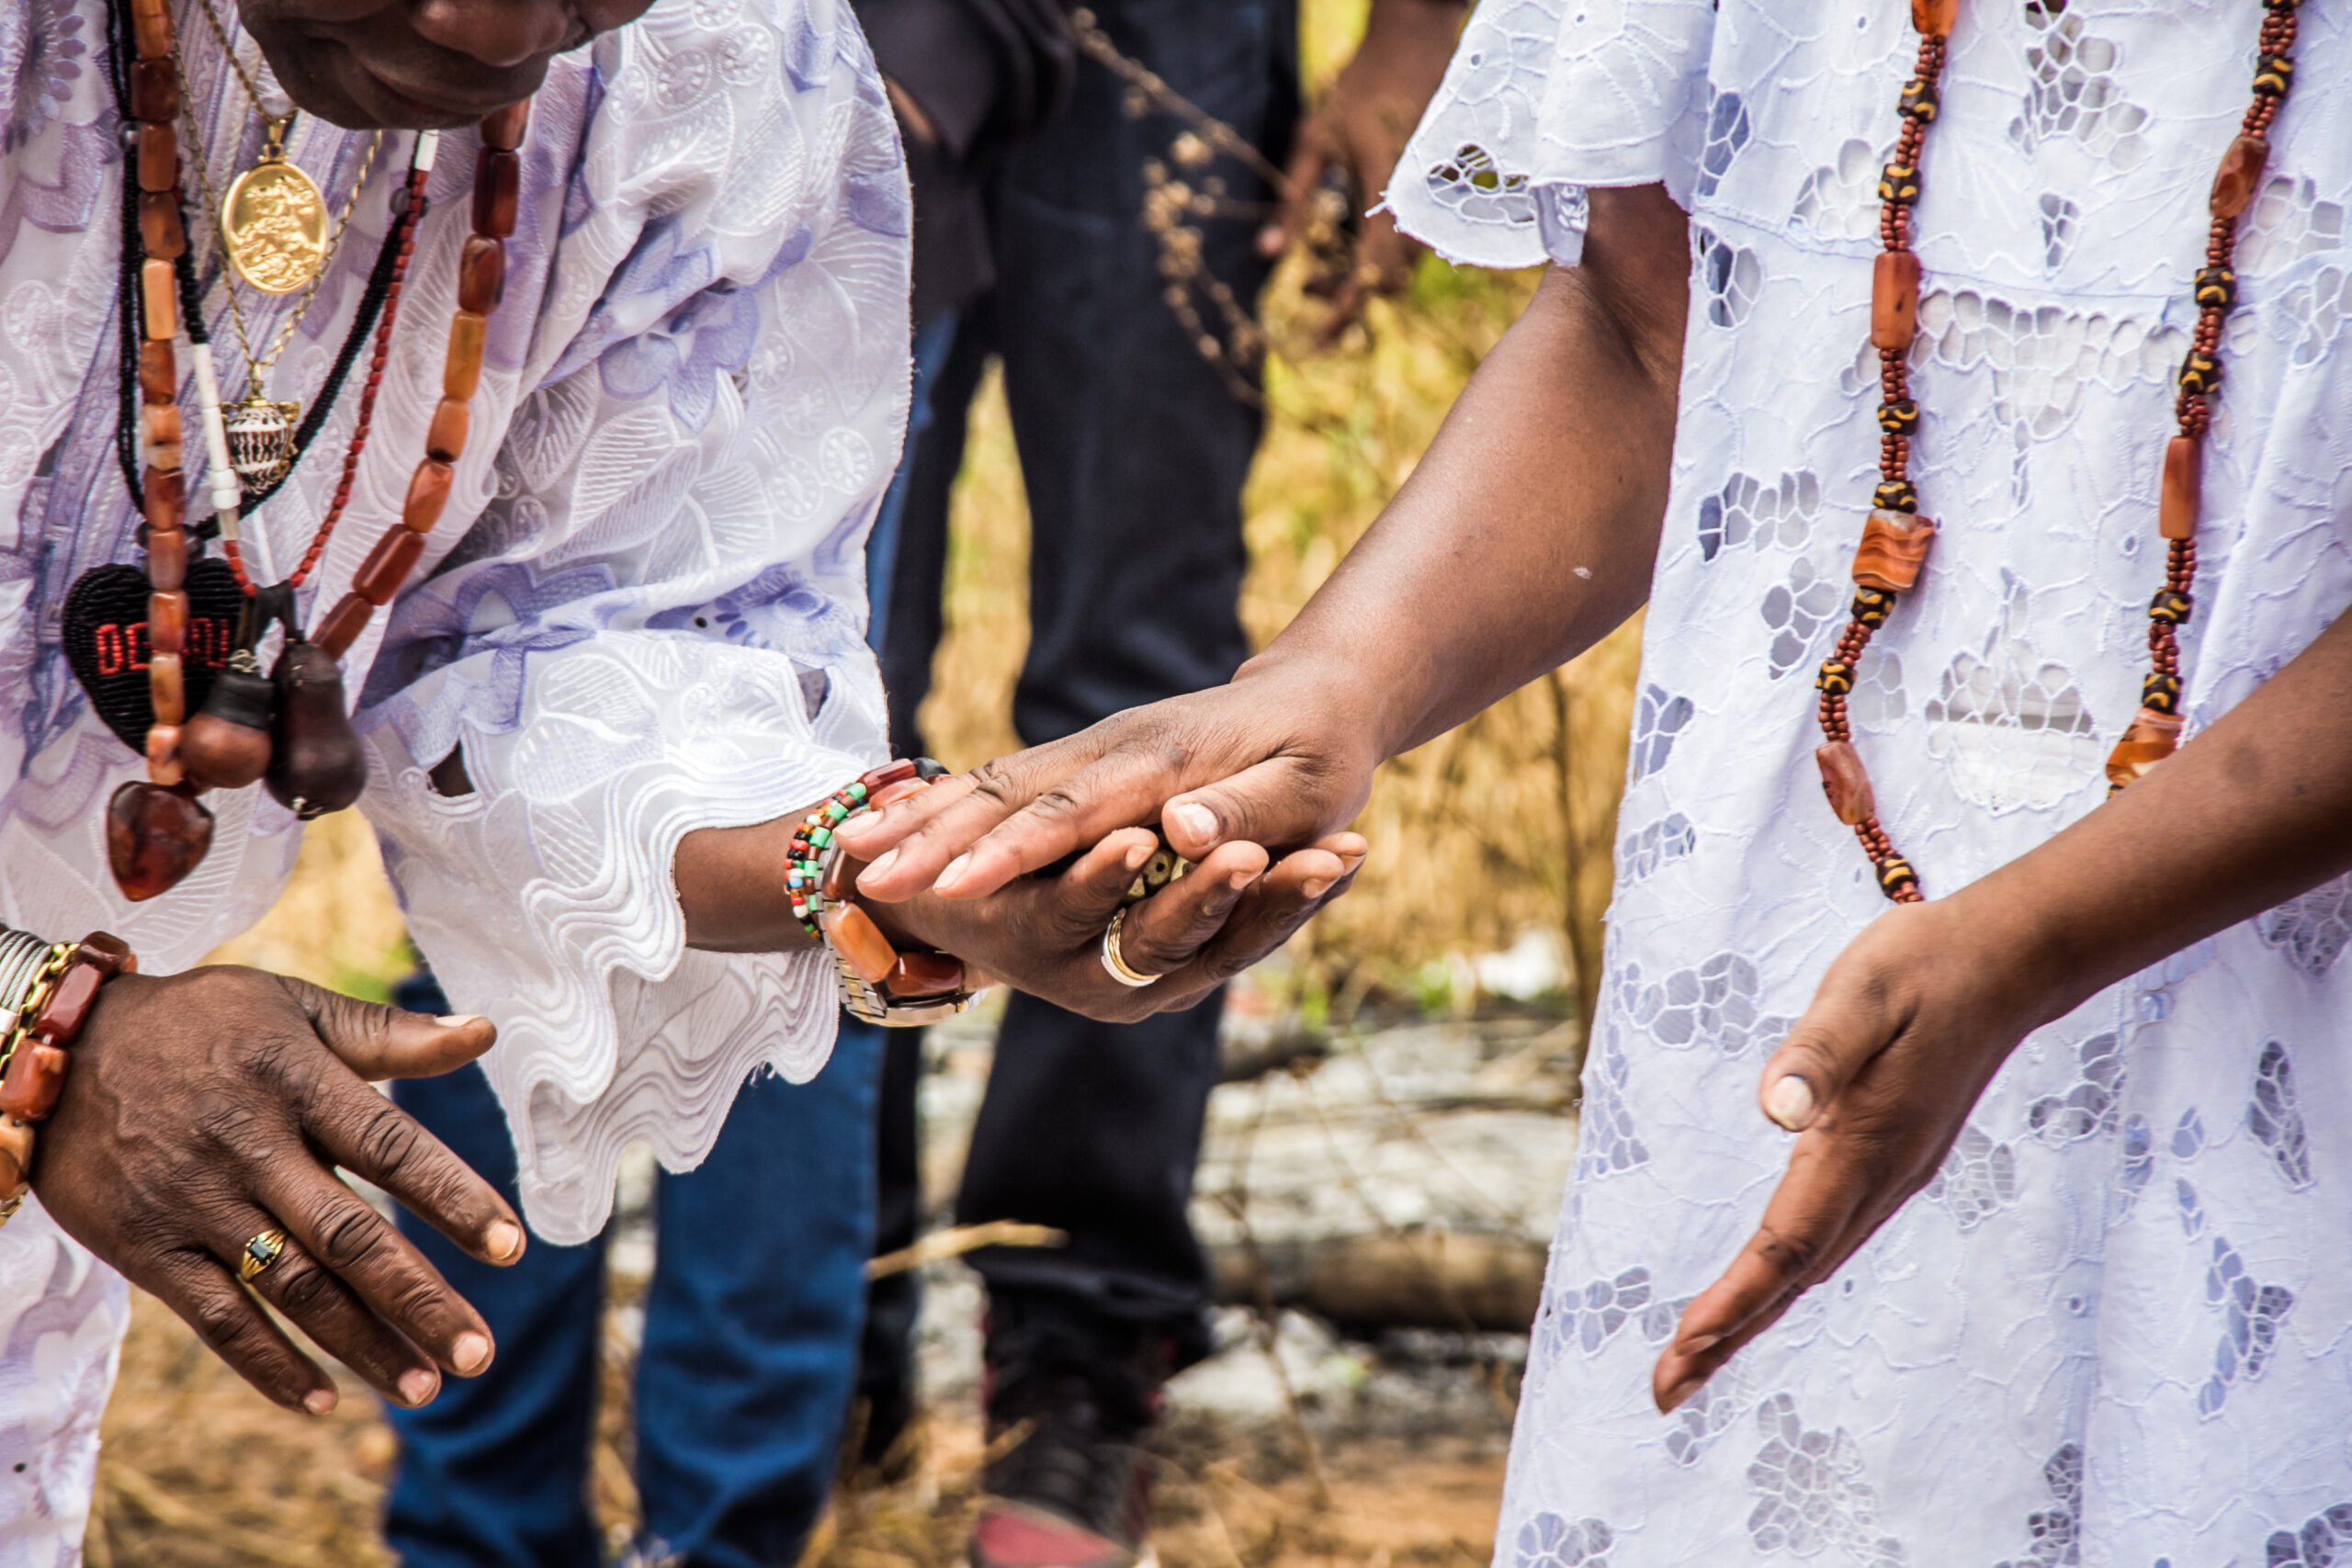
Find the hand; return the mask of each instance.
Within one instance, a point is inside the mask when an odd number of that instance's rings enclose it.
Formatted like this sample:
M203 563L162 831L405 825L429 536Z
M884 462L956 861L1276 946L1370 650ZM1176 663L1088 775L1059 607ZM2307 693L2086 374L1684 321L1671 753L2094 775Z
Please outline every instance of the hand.
M1453 50L1465 7L1455 0L1374 0L1365 37L1325 99L1299 129L1287 166L1281 215L1260 234L1260 253L1270 260L1300 241L1331 166L1345 166L1359 209L1380 199L1413 131L1441 84ZM1399 232L1392 217L1384 210L1362 220L1349 269L1323 289L1333 302L1316 336L1326 346L1357 318L1370 295L1401 292L1421 247Z
M1933 1177L1988 1082L2020 1039L2052 1014L2052 985L2012 955L2020 953L2012 925L1963 893L1949 899L1897 908L1877 918L1832 964L1811 1006L1765 1067L1758 1098L1767 1117L1797 1134L1788 1171L1768 1204L1758 1230L1722 1277L1692 1301L1654 1372L1654 1397L1662 1413L1683 1403L1739 1349L1778 1320L1804 1291L1830 1278L1889 1216Z
M1252 842L1224 842L1180 879L1129 908L1122 932L1121 957L1136 973L1160 976L1151 987L1128 987L1112 979L1101 961L1104 934L1125 892L1159 844L1151 831L1131 828L1113 832L1057 876L1015 881L985 899L953 901L927 895L901 904L865 903L887 931L956 954L973 967L1061 1006L1105 1021L1130 1021L1155 1012L1188 1007L1286 941L1320 906L1345 890L1366 850L1362 838L1340 833L1270 865L1267 852Z
M1180 854L1202 863L1222 844L1306 846L1325 840L1355 817L1369 795L1378 747L1348 702L1280 671L1263 675L1246 671L1231 684L1126 711L1073 736L940 781L915 796L843 823L836 837L852 853L873 862L857 882L862 896L894 903L933 890L950 901L981 897L1124 829L1159 821ZM1301 893L1317 899L1329 890L1318 875L1301 882Z
M467 1376L487 1368L494 1349L486 1324L397 1231L331 1172L337 1164L385 1190L487 1263L510 1264L522 1254L525 1234L514 1214L484 1181L365 1080L440 1075L478 1057L495 1037L485 1019L427 1019L253 969L218 966L157 979L130 974L107 983L75 1045L62 1100L37 1142L33 1185L45 1208L69 1235L175 1310L226 1362L277 1404L323 1415L336 1404L335 1386L237 1282L234 1265L247 1239L274 1227L291 1237L287 1252L252 1288L389 1399L413 1407L438 1392L439 1366Z

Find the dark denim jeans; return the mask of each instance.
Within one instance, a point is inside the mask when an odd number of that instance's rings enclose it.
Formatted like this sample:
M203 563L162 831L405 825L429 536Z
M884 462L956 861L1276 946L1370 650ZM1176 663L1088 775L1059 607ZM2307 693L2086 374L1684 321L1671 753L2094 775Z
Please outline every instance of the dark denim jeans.
M856 1363L864 1262L871 1249L874 1110L881 1045L875 1031L845 1029L830 1065L805 1087L763 1075L743 1086L711 1156L694 1172L657 1178L657 1253L636 1383L637 1479L645 1514L648 1555L676 1554L696 1568L791 1568L828 1495ZM504 1269L480 1264L403 1212L401 1227L487 1319L498 1342L493 1366L478 1380L447 1379L432 1405L390 1412L401 1449L385 1527L406 1568L594 1568L605 1556L585 1502L604 1305L605 1239L565 1248L534 1239L518 1265ZM503 1116L480 1069L470 1066L446 1077L397 1084L396 1100L514 1201L515 1159ZM427 980L403 988L401 1004L431 1013L447 1009Z
M1163 299L1160 246L1142 222L1145 162L1168 159L1180 120L1125 114L1125 85L1091 59L1082 67L1070 111L1011 155L990 192L998 285L957 315L953 350L925 389L934 421L911 450L881 641L897 746L920 750L916 721L941 631L949 492L963 457L966 412L989 357L1000 355L1031 514L1030 646L1013 700L1016 730L1031 745L1068 735L1124 708L1226 682L1250 650L1237 611L1245 552L1239 497L1261 434L1261 417L1203 357ZM1206 1097L1216 1079L1218 1002L1126 1027L1103 1025L1018 994L1006 1014L956 1208L962 1224L1010 1218L1060 1226L1072 1235L1067 1249L981 1251L971 1259L994 1290L1061 1292L1116 1318L1196 1320L1210 1280L1186 1215ZM1118 47L1281 162L1298 110L1293 0L1102 0L1091 8ZM1247 306L1265 280L1253 243L1263 209L1204 220L1204 264ZM886 1144L911 1142L912 1041L892 1041L899 1069L887 1078ZM902 1154L883 1171L884 1247L913 1227L912 1158ZM1212 168L1238 204L1263 202L1268 193L1245 164L1221 157ZM877 1301L876 1333L911 1312Z

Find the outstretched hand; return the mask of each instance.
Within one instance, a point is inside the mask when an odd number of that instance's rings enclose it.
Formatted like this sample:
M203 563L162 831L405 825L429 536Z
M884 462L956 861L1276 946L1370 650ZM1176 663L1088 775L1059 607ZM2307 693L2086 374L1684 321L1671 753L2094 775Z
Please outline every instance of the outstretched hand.
M291 1245L251 1288L394 1403L422 1405L438 1390L442 1368L469 1376L487 1368L494 1350L488 1325L404 1237L333 1173L338 1164L383 1189L484 1262L512 1264L524 1251L524 1229L496 1191L366 1080L436 1076L472 1061L492 1043L494 1029L480 1017L435 1019L368 1003L258 970L221 965L159 978L130 974L107 983L76 1043L62 1099L40 1134L32 1184L45 1209L66 1232L175 1310L230 1365L276 1403L323 1414L336 1404L334 1382L293 1342L235 1276L241 1248L258 1233L282 1227Z
M1810 1007L1767 1065L1758 1091L1768 1118L1797 1134L1785 1176L1768 1204L1758 1229L1721 1278L1691 1302L1653 1373L1653 1394L1662 1413L1682 1404L1740 1349L1778 1320L1804 1292L1826 1280L1938 1169L1978 1098L2019 1039L2042 1020L2045 994L1999 959L2000 943L1950 900L1899 907L1879 917L1833 964Z

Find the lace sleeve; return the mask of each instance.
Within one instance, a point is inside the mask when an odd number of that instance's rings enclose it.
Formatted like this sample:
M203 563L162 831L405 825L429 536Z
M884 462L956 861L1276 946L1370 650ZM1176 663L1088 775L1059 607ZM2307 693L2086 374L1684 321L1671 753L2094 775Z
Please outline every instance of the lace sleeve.
M1468 23L1443 84L1399 163L1384 203L1403 230L1457 263L1498 267L1576 262L1580 254L1587 186L1663 184L1687 208L1705 133L1707 70L1714 13L1711 0L1483 0Z
M414 937L458 1008L492 1017L501 1039L485 1064L514 1132L528 1221L558 1244L587 1239L606 1219L619 1150L644 1136L673 1170L705 1156L741 1082L763 1066L806 1079L829 1054L838 1007L823 955L723 956L687 951L670 867L679 840L699 827L754 824L807 806L885 755L887 725L879 677L864 641L863 539L894 462L907 402L907 198L894 130L864 44L843 8L786 2L768 42L753 19L715 39L693 17L712 6L659 7L582 91L581 150L517 402L490 472L482 513L436 573L400 599L359 706L373 772L366 800ZM426 773L458 750L472 790L444 796ZM539 138L561 128L543 94Z

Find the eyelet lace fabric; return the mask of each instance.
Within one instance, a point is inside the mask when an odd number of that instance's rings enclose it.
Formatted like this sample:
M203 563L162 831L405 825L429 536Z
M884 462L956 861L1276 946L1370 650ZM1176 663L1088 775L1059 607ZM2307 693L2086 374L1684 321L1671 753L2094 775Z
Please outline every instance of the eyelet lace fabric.
M1782 1561L1861 1564L2314 1564L2352 1555L2352 890L2325 885L2109 990L2025 1042L1977 1106L1940 1172L1865 1248L1671 1417L1650 1407L1648 1371L1679 1312L1745 1242L1785 1163L1788 1143L1755 1110L1757 1074L1836 953L1884 904L1819 792L1807 678L1835 637L1875 466L1875 361L1867 344L1874 192L1916 37L1899 3L1845 9L1674 0L1484 0L1385 198L1405 227L1453 258L1496 266L1577 260L1589 187L1661 182L1691 213L1691 299L1671 498L1656 572L1582 1136L1535 1336L1496 1554L1508 1568ZM2146 600L2161 581L2155 490L2212 170L2247 99L2256 5L1988 0L1963 6L1915 217L1926 283L1911 371L1924 414L1913 467L1939 537L1923 582L1872 642L1851 705L1885 821L1936 897L2021 854L2101 802L2104 756L2136 708ZM2245 697L2352 603L2352 8L2305 2L2293 96L2241 245L2242 290L2206 472L2199 605L2185 639L2190 732Z
M604 1223L619 1149L644 1135L673 1169L701 1160L741 1082L768 1066L804 1078L825 1060L837 1015L824 960L688 953L669 869L677 841L695 828L761 822L807 804L886 754L884 704L864 627L863 537L895 462L907 400L909 202L894 126L865 40L840 0L660 0L641 21L553 62L537 101L512 263L451 502L409 588L345 660L372 773L360 807L377 826L413 931L459 1008L492 1017L502 1038L485 1063L517 1138L526 1218L547 1240L580 1241ZM104 801L144 768L89 712L59 647L59 609L74 580L95 564L136 560L136 514L115 462L115 288L121 158L98 48L107 35L103 0L41 0L0 21L0 919L44 931L118 931L156 973L183 968L266 911L292 868L300 826L256 788L208 796L219 822L208 862L164 897L126 906L106 870ZM6 1566L73 1562L121 1308L121 1283L29 1209L0 1235L0 1555ZM442 333L466 232L472 133L448 134L351 508L304 595L305 616L334 602L392 518L439 394ZM316 388L343 336L390 208L369 195L272 386ZM205 150L216 173L258 152L258 132L193 1L175 2ZM358 400L350 393L260 527L282 572L326 507ZM304 116L288 151L340 204L356 175L368 139ZM474 793L444 798L424 772L460 745ZM273 335L287 306L247 299L255 342ZM241 391L233 335L214 321L230 396ZM209 246L209 218L189 203L196 243Z

